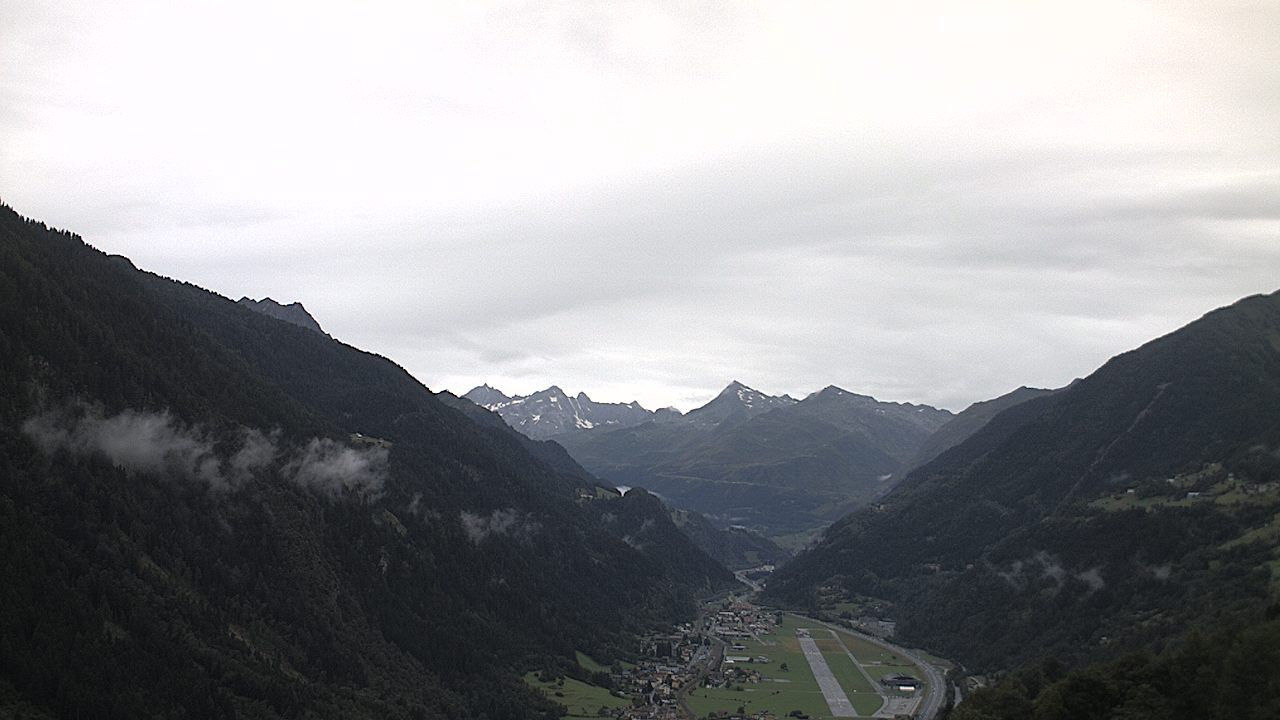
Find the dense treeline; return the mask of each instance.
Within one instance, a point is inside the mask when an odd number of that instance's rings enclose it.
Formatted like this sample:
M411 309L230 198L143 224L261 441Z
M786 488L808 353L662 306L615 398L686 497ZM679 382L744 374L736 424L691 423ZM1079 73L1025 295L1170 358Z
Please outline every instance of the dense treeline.
M75 237L0 209L0 558L0 701L68 717L552 717L558 709L521 685L517 672L540 668L573 670L575 649L607 662L629 653L632 633L652 623L688 616L692 593L722 587L732 576L684 541L681 565L636 549L606 527L600 512L575 504L576 489L589 481L556 448L534 448L506 427L477 424L445 404L393 363L315 333L246 310L198 288L136 271L126 260L97 253Z
M1280 716L1280 619L1280 606L1271 606L1266 622L1206 634L1196 633L1159 655L1144 652L1070 671L1057 661L1046 661L1013 674L993 687L981 689L963 701L949 717L953 720L1161 720L1172 718L1199 718L1205 720L1266 720Z

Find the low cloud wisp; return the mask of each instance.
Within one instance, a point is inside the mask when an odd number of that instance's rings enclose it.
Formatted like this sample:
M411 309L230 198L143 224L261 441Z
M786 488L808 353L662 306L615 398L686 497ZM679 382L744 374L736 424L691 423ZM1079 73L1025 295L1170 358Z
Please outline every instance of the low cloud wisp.
M511 536L520 541L526 542L541 529L541 525L529 515L513 508L493 510L488 516L461 511L459 516L464 531L473 545L478 545L491 536Z
M115 465L134 473L159 474L207 483L214 490L236 489L278 467L281 476L302 487L335 496L348 492L369 496L379 496L386 480L387 448L351 448L328 438L313 438L301 447L283 447L278 432L265 432L252 428L240 428L236 437L222 449L207 430L197 425L188 425L168 412L126 410L108 417L100 407L77 403L57 409L45 409L23 422L22 432L46 453L65 451L79 456L102 455Z

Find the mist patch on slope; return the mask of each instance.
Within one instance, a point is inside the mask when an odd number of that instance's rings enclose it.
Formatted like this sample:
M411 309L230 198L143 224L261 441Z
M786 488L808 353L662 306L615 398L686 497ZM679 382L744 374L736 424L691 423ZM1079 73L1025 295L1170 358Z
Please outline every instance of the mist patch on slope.
M351 491L366 495L379 495L385 482L388 451L385 447L354 448L328 438L312 438L300 447L282 444L279 432L243 427L219 441L201 425L189 425L167 411L154 412L129 409L107 416L100 407L77 401L59 408L42 410L22 423L22 432L47 454L62 451L81 456L101 455L113 464L131 472L177 477L206 483L215 490L233 490L271 471L302 487L333 495Z

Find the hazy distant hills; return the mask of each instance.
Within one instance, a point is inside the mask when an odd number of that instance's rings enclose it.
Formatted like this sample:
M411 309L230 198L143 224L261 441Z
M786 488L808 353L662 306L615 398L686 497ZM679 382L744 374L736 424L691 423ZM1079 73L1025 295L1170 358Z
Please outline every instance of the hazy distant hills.
M287 305L283 305L268 297L261 300L254 300L243 296L237 303L255 311L269 316L322 334L326 334L315 319L300 302L294 302Z
M652 508L652 503L662 503L667 520L659 523L659 530L668 527L670 522L702 551L725 567L736 570L785 560L791 554L763 536L746 528L728 527L712 522L702 514L685 509L672 508L656 498L638 490L626 493L624 506L646 511ZM512 431L530 453L557 470L580 479L585 487L601 486L601 482L575 461L563 447L554 441L533 439ZM498 414L446 392L435 395L442 402L461 411L478 423L492 427L508 427ZM603 513L616 515L618 510L612 505L598 504ZM609 523L605 525L612 533L626 525ZM652 502L639 502L641 497L653 498ZM489 386L483 386L468 394L474 394ZM646 530L646 535L653 535L653 530ZM661 545L665 547L670 543L664 541Z
M1076 662L1160 644L1191 627L1259 621L1280 590L1280 370L1280 293L1246 298L1112 360L1083 380L1000 411L975 433L916 470L874 508L862 509L832 526L817 547L795 559L773 578L769 591L775 600L817 605L834 598L874 597L890 601L903 639L960 660L974 669L1007 667L1049 655Z
M575 650L607 663L632 651L636 630L691 615L694 595L731 587L732 575L678 532L666 509L651 499L596 492L592 479L557 446L523 438L481 409L435 395L394 363L197 288L137 270L124 258L106 256L66 233L0 208L0 554L0 705L57 717L553 718L558 709L519 681L519 674L538 667L579 673Z
M486 384L467 392L462 397L498 414L512 427L529 437L540 440L551 438L571 432L595 429L628 427L655 419L655 414L635 402L625 404L599 403L592 400L583 392L572 398L557 386L525 396L509 397Z
M720 522L751 527L773 536L804 533L883 493L896 482L896 474L911 461L923 441L953 415L929 406L882 402L830 386L799 401L786 396L772 397L734 381L708 404L667 422L648 422L630 427L566 434L556 437L586 469L615 484L645 487L668 498L674 505L716 517Z

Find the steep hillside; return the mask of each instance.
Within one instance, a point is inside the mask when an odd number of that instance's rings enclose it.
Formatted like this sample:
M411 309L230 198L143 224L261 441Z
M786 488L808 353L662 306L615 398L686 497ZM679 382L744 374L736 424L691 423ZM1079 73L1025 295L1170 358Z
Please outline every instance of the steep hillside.
M911 468L919 467L929 462L945 451L959 444L981 429L993 418L1001 412L1025 401L1055 392L1047 389L1031 388L1023 386L996 398L975 403L956 415L940 427L924 441L911 462Z
M514 436L527 451L550 466L578 479L582 485L578 491L580 499L589 497L603 502L595 503L595 509L603 513L604 527L613 534L624 538L627 533L618 531L636 523L614 521L620 516L624 517L635 512L647 513L654 503L661 503L668 518L659 522L659 529L665 534L669 529L669 521L675 522L670 531L682 533L694 546L726 568L737 569L782 561L790 555L763 536L742 528L720 527L699 513L667 507L661 500L641 490L626 494L627 501L618 503L607 502L623 496L613 486L603 483L585 470L557 442L550 440L533 440L509 427L497 414L445 392L436 394L442 402L461 411L479 424L501 429ZM645 548L663 547L663 552L656 555L654 559L673 558L685 555L687 551L677 549L666 552L672 541L667 539L656 545L649 543ZM714 576L726 581L724 574L708 572L708 576ZM641 502L640 498L651 498L652 502ZM644 519L653 519L653 515L646 515Z
M1194 635L1157 653L1139 652L1111 661L1068 671L1061 663L1048 661L1021 670L965 699L950 718L957 720L1020 720L1031 718L1162 720L1173 718L1202 718L1206 720L1266 720L1280 716L1280 645L1280 605L1272 605L1265 620Z
M759 533L737 526L722 528L709 520L702 514L687 510L671 509L671 516L677 527L688 536L700 548L730 570L746 569L768 564L780 564L790 557L790 553Z
M769 593L777 600L813 604L825 598L866 596L892 600L901 635L979 668L1007 667L1047 654L1078 661L1156 644L1192 626L1255 616L1275 595L1280 567L1275 519L1280 506L1280 312L1280 294L1247 298L1111 361L1090 376L1057 393L1025 401L995 416L976 434L915 471L877 507L857 512L831 527L818 547L794 560L775 577Z
M683 419L610 431L585 433L559 438L572 455L589 470L608 481L621 485L642 486L661 494L677 506L692 509L717 518L721 523L745 525L772 537L806 533L881 495L896 483L899 471L915 454L923 441L951 417L950 413L926 406L882 402L830 386L799 401L770 397L734 382L707 406L689 412Z
M593 510L598 513L602 524L608 531L647 557L673 567L673 572L684 577L702 577L711 578L723 587L729 587L736 582L722 564L706 552L696 549L697 545L675 522L670 509L659 498L640 489L633 489L624 495L603 497L590 503Z
M73 237L0 208L0 517L0 685L11 703L65 717L555 717L556 709L520 684L517 673L536 667L573 668L578 649L604 662L629 652L632 630L689 614L692 594L725 586L726 573L675 533L651 532L682 555L678 564L630 545L578 499L584 482L567 458L533 457L523 437L470 420L388 361L193 287L138 271L126 259L100 254Z

